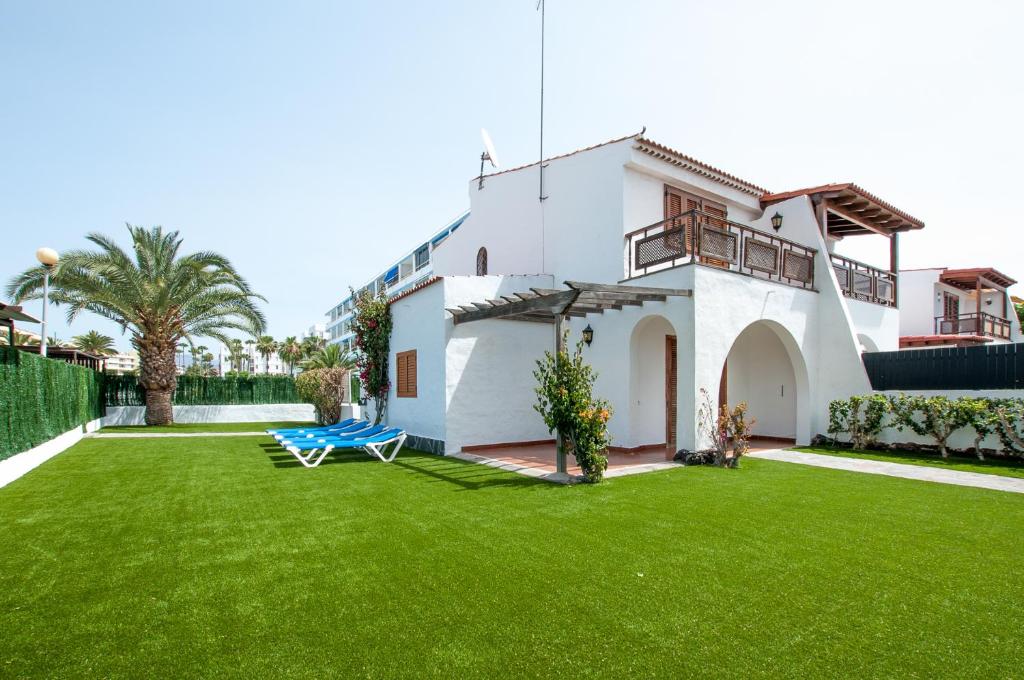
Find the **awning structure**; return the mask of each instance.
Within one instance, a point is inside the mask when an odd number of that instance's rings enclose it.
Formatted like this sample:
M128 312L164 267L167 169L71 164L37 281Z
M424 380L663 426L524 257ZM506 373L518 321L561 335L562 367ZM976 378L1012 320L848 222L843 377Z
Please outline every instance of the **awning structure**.
M40 323L39 320L23 312L23 307L16 305L12 305L0 302L0 321L23 321L33 323Z
M992 268L971 268L967 269L945 269L940 275L940 281L949 285L968 291L974 291L979 288L1004 291L1018 281Z
M645 302L664 302L670 297L692 297L692 290L591 283L566 281L567 289L553 289L533 288L529 291L461 306L457 309L448 308L455 324L491 319L557 324L565 317L582 317L592 314L600 314L607 310L619 310L627 306L641 306Z
M804 194L825 214L828 234L840 238L850 235L874 233L888 236L905 231L924 228L924 222L899 209L851 182L830 184L786 192L762 195L760 203L763 207Z

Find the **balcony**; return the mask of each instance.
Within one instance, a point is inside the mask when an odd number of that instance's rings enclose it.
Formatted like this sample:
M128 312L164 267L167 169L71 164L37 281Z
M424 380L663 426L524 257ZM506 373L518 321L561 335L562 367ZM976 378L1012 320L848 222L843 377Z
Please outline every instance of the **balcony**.
M829 255L841 289L846 297L884 306L896 307L896 292L897 278L895 273L873 267L857 261L834 254Z
M1009 340L1011 336L1011 321L986 313L982 312L962 314L955 317L947 317L943 316L935 318L935 332L939 335L970 335Z
M631 279L667 269L694 263L704 264L760 279L804 289L814 289L814 270L816 250L763 231L697 210L692 210L629 233L625 235L626 278Z

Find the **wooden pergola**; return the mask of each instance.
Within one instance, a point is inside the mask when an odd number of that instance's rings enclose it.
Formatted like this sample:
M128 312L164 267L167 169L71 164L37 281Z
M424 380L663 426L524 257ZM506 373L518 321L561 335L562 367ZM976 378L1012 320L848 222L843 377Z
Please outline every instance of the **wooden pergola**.
M603 313L609 310L619 310L629 306L641 306L646 302L664 302L670 297L692 297L693 290L565 281L566 289L531 288L529 292L522 292L448 309L455 325L485 320L501 320L553 324L555 356L559 358L564 350L564 338L563 327L565 319ZM567 469L566 458L560 435L556 435L556 471L564 475Z
M0 326L6 326L8 334L8 345L13 347L15 343L14 339L15 321L21 321L33 323L40 323L39 320L25 313L22 306L8 304L0 302Z
M968 268L966 269L946 269L940 275L941 282L962 290L975 293L976 299L976 312L980 321L982 313L982 292L987 289L1002 293L1002 319L1009 319L1009 311L1007 301L1007 289L1018 282L1017 281L993 268Z

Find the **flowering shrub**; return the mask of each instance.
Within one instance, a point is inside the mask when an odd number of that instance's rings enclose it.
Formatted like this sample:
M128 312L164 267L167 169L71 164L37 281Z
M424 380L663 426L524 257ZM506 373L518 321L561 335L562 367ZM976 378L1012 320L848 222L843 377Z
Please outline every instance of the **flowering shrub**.
M388 364L392 323L390 303L386 294L382 292L375 296L365 291L356 298L354 315L352 321L352 329L355 334L356 366L363 396L374 402L375 424L379 424L386 414L390 385Z
M698 411L698 433L712 441L711 453L715 466L738 468L740 459L748 451L752 425L756 424L756 419L747 420L748 405L744 401L731 409L724 403L716 413L709 391L701 387L701 401ZM732 456L728 456L729 443L732 442Z
M542 360L538 360L534 375L538 382L536 390L538 401L533 407L543 418L550 432L559 432L565 452L574 455L588 482L600 482L607 467L606 450L610 443L607 427L612 411L607 401L592 397L593 385L597 373L583 361L581 340L571 356L564 350L555 355L547 351Z
M928 397L901 395L890 399L891 410L895 417L897 428L901 432L905 426L920 436L931 436L936 442L943 458L947 458L949 454L947 446L948 439L954 432L970 423L970 416L959 400L951 400L942 396Z

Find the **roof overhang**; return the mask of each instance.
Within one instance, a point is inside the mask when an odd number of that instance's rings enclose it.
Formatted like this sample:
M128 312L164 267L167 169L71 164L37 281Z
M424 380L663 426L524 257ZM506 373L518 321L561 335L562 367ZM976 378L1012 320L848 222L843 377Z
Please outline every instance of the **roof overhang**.
M40 323L39 320L23 312L23 306L0 303L0 321L21 321L33 323Z
M934 335L902 336L899 339L899 345L901 349L906 348L912 348L955 345L956 346L973 346L980 345L992 342L992 338L977 335L932 334Z
M635 149L647 155L684 169L755 197L759 197L767 194L767 190L740 178L645 137L638 136L635 141Z
M762 208L798 196L808 196L816 206L823 207L826 213L828 234L840 238L850 235L873 233L887 236L904 231L920 229L925 226L923 222L852 183L837 183L780 193L762 195L761 200Z
M1017 283L1017 281L993 268L969 268L965 269L946 269L940 275L940 282L965 290L973 291L979 288L1004 291L1009 287Z
M558 317L584 317L590 314L600 314L609 309L620 310L626 306L640 306L645 302L664 302L669 297L692 297L692 290L589 283L566 281L567 289L552 289L532 288L528 291L461 306L457 309L448 308L455 324L491 319L546 323L554 323Z

